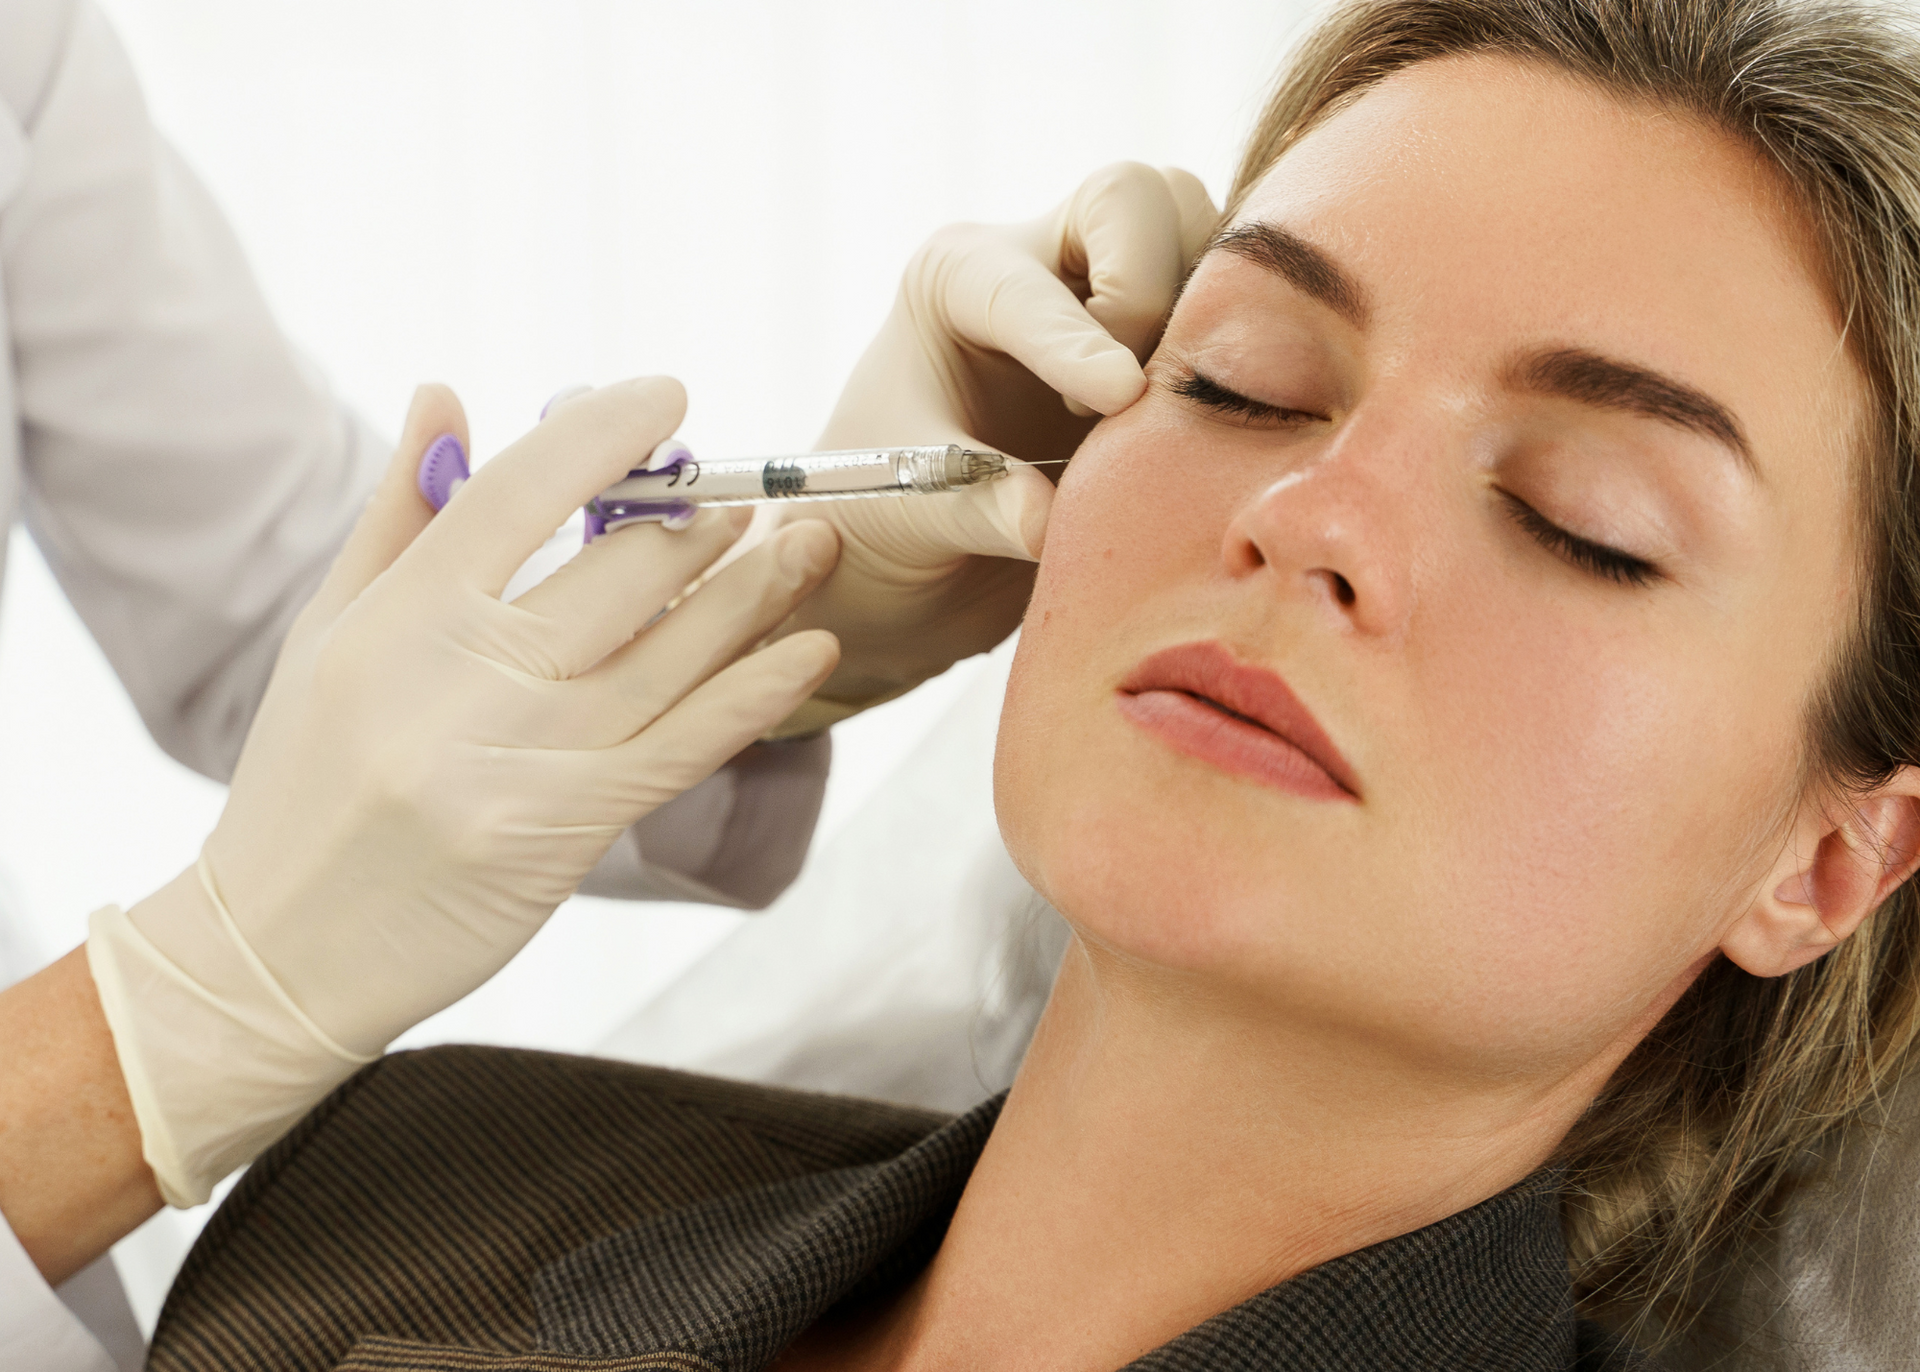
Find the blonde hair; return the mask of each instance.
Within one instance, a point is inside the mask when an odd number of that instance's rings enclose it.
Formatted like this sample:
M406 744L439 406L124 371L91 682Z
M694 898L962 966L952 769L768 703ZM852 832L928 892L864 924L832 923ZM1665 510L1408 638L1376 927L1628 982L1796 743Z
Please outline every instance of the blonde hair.
M1805 777L1838 793L1874 785L1920 760L1920 298L1920 35L1902 12L1860 4L1782 0L1345 0L1325 15L1297 49L1251 136L1229 204L1229 217L1271 165L1320 120L1392 72L1429 58L1489 53L1550 64L1630 100L1686 111L1744 140L1770 158L1801 198L1822 239L1853 352L1872 386L1875 414L1855 480L1862 503L1858 608L1824 687L1809 708ZM1912 1055L1920 1025L1920 911L1911 886L1901 888L1838 950L1787 977L1755 979L1723 959L1711 966L1624 1065L1563 1146L1566 1226L1582 1308L1643 1337L1687 1329L1711 1301L1729 1255L1770 1221L1827 1131L1863 1116Z

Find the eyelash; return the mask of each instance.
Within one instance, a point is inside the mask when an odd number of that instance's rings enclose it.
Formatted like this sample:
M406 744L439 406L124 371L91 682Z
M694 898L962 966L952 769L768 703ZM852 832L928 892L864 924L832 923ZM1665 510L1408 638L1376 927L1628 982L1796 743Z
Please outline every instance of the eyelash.
M1618 550L1577 536L1553 524L1519 498L1503 491L1501 495L1515 521L1547 549L1594 576L1622 585L1645 586L1661 578L1660 571L1654 564Z
M1611 547L1579 537L1550 522L1519 498L1501 491L1510 513L1517 523L1547 549L1593 576L1622 585L1645 586L1661 578L1656 565ZM1275 420L1291 423L1314 421L1321 417L1262 402L1234 391L1196 371L1191 371L1172 385L1175 394L1219 413L1240 416L1248 420Z
M1322 416L1259 401L1236 392L1195 371L1191 371L1173 384L1172 390L1177 395L1221 414L1238 416L1249 421L1264 420L1293 424L1318 421Z

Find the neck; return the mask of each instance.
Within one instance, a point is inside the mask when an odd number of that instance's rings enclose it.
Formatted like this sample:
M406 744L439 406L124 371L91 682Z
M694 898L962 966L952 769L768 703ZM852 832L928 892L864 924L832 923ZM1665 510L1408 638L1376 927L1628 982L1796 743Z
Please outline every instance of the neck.
M934 1262L901 1299L863 1324L821 1332L812 1345L832 1366L912 1370L1006 1365L1094 1371L1124 1365L1196 1324L1324 1261L1432 1223L1502 1191L1542 1165L1612 1068L1609 1060L1557 1081L1462 1084L1386 1054L1273 1022L1074 940L1021 1072Z

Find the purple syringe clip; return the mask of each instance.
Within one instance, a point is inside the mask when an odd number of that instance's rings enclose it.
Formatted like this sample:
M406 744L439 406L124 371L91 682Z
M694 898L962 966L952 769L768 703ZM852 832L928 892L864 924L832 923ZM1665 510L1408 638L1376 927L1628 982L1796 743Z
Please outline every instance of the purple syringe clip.
M584 541L589 542L612 529L639 522L658 522L671 531L690 525L699 510L695 502L682 499L609 499L602 497L588 502L584 509L585 518ZM644 466L631 470L628 479L645 476L657 479L668 489L677 484L683 472L698 466L690 450L678 440L669 439L656 446Z
M684 500L592 500L584 508L584 539L588 542L605 533L610 524L617 527L636 522L660 522L670 529L681 529L691 522L699 510L693 502ZM472 476L465 451L456 435L443 434L429 446L418 465L416 488L437 514ZM645 475L663 478L670 488L683 470L696 466L691 450L677 440L667 440L656 446L644 466L629 471L629 478ZM542 412L542 420L554 404L586 389L562 391Z
M428 447L418 467L416 484L420 493L436 512L443 508L458 490L470 477L470 471L463 446L454 434L442 434Z
M419 464L416 476L416 488L437 514L470 478L471 474L466 452L457 436L448 432L440 436L428 447ZM563 389L550 398L541 410L540 417L543 422L554 406L590 390L585 386L574 386Z

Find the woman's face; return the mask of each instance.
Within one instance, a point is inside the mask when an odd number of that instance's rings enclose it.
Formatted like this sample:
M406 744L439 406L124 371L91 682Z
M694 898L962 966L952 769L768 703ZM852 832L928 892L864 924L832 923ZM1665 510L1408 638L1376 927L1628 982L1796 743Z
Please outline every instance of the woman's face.
M1743 145L1682 115L1630 106L1550 69L1479 56L1403 70L1324 122L1274 166L1192 278L1151 363L1147 396L1094 430L1062 480L999 734L996 801L1017 863L1095 947L1189 974L1285 1015L1476 1072L1554 1071L1605 1051L1719 942L1758 897L1796 803L1804 714L1852 597L1849 462L1867 405L1809 230L1777 175Z

